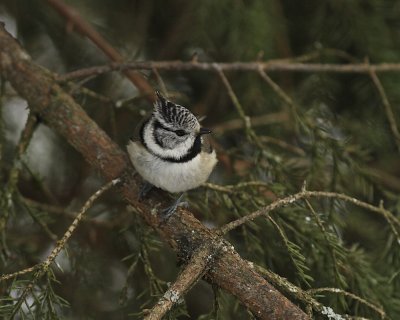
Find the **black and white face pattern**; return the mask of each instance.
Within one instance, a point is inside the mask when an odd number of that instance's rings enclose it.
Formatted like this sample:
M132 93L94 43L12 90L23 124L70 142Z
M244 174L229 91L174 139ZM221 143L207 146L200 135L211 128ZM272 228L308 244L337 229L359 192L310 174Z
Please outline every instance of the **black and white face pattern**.
M186 108L171 102L164 98L161 94L157 92L157 100L154 106L154 110L152 116L148 122L144 125L142 137L144 143L150 152L167 161L180 162L189 161L201 151L201 137L200 124L196 117Z
M181 145L191 141L193 142L200 130L200 125L196 117L186 108L180 105L171 102L167 100L158 92L157 94L158 99L155 104L154 113L153 111L154 121L153 125L154 127L154 136L156 143L165 149L175 149Z

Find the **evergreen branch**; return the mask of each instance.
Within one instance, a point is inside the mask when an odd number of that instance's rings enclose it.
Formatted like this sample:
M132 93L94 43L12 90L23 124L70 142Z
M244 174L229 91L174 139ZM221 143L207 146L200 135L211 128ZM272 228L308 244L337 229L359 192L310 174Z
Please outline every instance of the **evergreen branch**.
M20 137L20 139L16 148L15 157L9 175L7 182L3 191L1 195L0 202L0 208L3 213L0 217L0 224L1 244L5 253L8 254L8 247L4 233L11 212L13 208L13 203L12 198L17 188L17 184L18 182L21 169L22 157L28 147L34 132L36 130L38 122L36 116L31 112L29 112L28 118Z
M400 237L397 228L400 228L400 221L389 211L384 208L382 204L378 207L341 193L318 191L311 191L303 190L298 193L276 200L267 206L227 224L220 228L221 233L224 234L236 228L245 223L253 220L261 216L266 216L273 210L287 206L302 199L315 198L331 198L340 200L351 203L357 206L378 214L385 218L391 227L393 232L397 238L399 245L400 243Z
M18 144L15 158L13 164L13 166L10 172L8 183L8 188L13 191L18 181L19 176L21 167L20 163L22 156L25 152L28 146L37 127L38 123L36 115L31 112L29 112L28 118L24 128L21 134L20 140Z
M360 302L370 308L376 312L380 315L381 319L387 318L386 314L384 310L378 306L356 295L338 288L320 288L305 290L293 284L286 279L275 273L269 270L258 265L254 265L252 264L257 271L262 275L269 281L289 295L295 299L310 307L313 311L321 315L326 315L322 313L324 309L326 310L328 308L321 303L316 300L313 296L318 293L323 292L330 292L335 293L342 294ZM342 318L351 319L360 318L346 315L343 315ZM312 314L309 315L312 317Z
M225 193L232 194L240 192L242 192L237 189L241 189L249 187L268 187L269 185L268 183L261 181L249 181L245 182L242 182L235 185L219 185L207 182L202 184L202 186L208 189Z
M27 207L57 215L61 215L69 219L76 219L76 213L60 206L39 202L32 199L27 198L20 195L20 199L23 204ZM112 228L121 224L121 221L117 221L120 219L113 218L113 221L104 221L90 218L90 217L83 216L82 220L90 223L99 227Z
M3 281L22 275L29 273L31 273L35 271L39 268L40 268L41 264L40 263L33 266L16 272L8 274L4 274L0 276L0 282Z
M380 315L381 319L385 319L386 318L386 314L384 310L378 306L354 294L350 292L348 292L338 288L316 288L307 290L311 295L315 295L315 294L323 292L327 292L339 294L346 296L358 301L373 310Z
M26 302L26 297L32 290L37 281L49 270L49 266L53 263L55 259L61 250L65 247L66 243L71 236L86 212L92 205L95 200L106 191L119 182L119 180L117 179L109 182L102 187L98 190L88 199L75 219L69 227L62 238L57 242L56 246L43 262L40 263L35 266L21 271L21 274L33 271L36 271L33 278L30 282L24 289L17 302L13 307L13 310L9 319L13 319L24 302ZM1 280L10 278L10 275L4 275L0 277Z
M82 220L84 216L88 210L93 204L96 199L100 197L103 193L120 182L120 179L115 179L107 183L93 194L86 202L79 212L76 217L62 237L57 243L56 247L52 251L45 261L42 264L41 268L46 272L50 265L55 259L61 250L65 247L66 243Z
M8 318L8 319L12 320L21 308L22 304L25 303L30 312L30 306L29 306L26 300L28 293L31 292L34 286L37 281L41 276L38 271L37 273L36 271L33 278L29 283L24 289L22 293L19 297L17 301L13 306L12 312Z
M142 241L140 251L140 258L143 264L144 270L149 280L149 284L150 292L151 296L160 295L163 291L163 287L166 283L166 282L158 278L154 272L150 259L149 255L149 251L150 249L147 242Z
M257 271L269 281L281 290L290 296L308 306L310 310L309 317L312 318L312 311L321 314L324 306L319 302L308 292L293 284L286 279L275 273L269 270L258 265L252 264Z
M368 74L372 71L378 73L396 73L400 72L400 63L388 63L374 64L360 63L344 64L322 63L299 63L281 60L272 60L264 62L257 61L253 62L214 63L191 61L181 61L153 61L131 62L112 63L107 65L102 65L80 69L57 77L57 80L61 82L93 75L99 75L113 71L138 70L151 70L153 69L169 71L190 71L194 70L203 71L214 71L216 67L223 72L234 71L259 72L260 69L266 72L277 72L324 73L339 73L346 74L350 73L359 74Z
M174 304L177 304L184 296L202 277L212 265L212 261L219 250L219 246L214 247L207 245L196 250L188 263L184 268L175 281L168 289L165 293L149 312L149 314L143 320L157 320L162 319L165 314L172 308ZM214 252L216 248L217 252Z
M167 204L161 195L155 195L144 202L139 202L137 196L141 179L135 174L126 154L94 123L76 102L62 90L55 80L56 76L44 68L37 66L21 48L18 42L5 31L4 27L0 25L0 71L22 97L28 101L29 107L40 115L47 125L66 138L69 143L80 152L91 165L98 170L109 180L122 176L123 181L120 191L127 201L134 206L139 215L151 226L178 252L190 253L204 243L213 243L220 238L215 232L208 229L187 210L180 209L166 221L162 216L157 214L156 207ZM244 261L233 248L229 249L217 258L214 265L205 275L206 280L213 283L233 294L254 314L260 319L280 319L284 318L301 319L308 319L306 314L282 295Z
M131 264L128 269L126 278L124 286L122 287L119 299L119 304L124 306L128 298L128 289L130 278L134 272L136 268L139 261L139 254L134 261Z
M16 148L15 156L12 167L10 171L7 183L5 189L4 187L5 193L1 196L8 200L1 201L1 205L6 206L3 209L4 213L0 219L0 232L4 232L3 231L7 223L12 204L11 198L15 191L18 182L21 169L21 160L22 156L25 152L30 142L34 132L37 127L37 119L35 115L30 111L27 121L21 134L20 139Z
M331 243L329 239L329 235L326 229L318 215L315 211L310 202L306 199L305 200L305 201L307 205L315 219L317 223L317 224L321 231L328 247L333 263L333 269L335 277L337 283L343 283L342 278L341 280L341 275L338 269L338 263L336 255L335 248Z
M33 288L36 282L48 271L50 266L54 261L57 256L61 250L65 247L66 243L73 233L87 211L93 205L94 201L106 191L119 182L119 179L110 181L101 188L94 193L86 202L78 214L75 219L69 227L62 238L57 243L55 247L47 257L44 261L34 266L11 274L7 274L0 276L0 281L6 280L16 276L36 271L34 277L30 282L24 289L22 293L14 307L10 318L12 319L16 314L21 306L24 302L28 294Z
M309 281L314 279L309 275L305 272L310 270L305 264L306 258L301 253L298 246L289 240L283 230L278 224L275 220L268 216L268 218L272 223L275 227L277 229L278 233L283 241L288 253L291 260L295 268L300 279L302 279L306 285L310 286Z
M400 152L400 133L398 128L396 122L392 107L387 96L382 84L376 73L372 68L369 73L372 79L372 80L376 87L381 98L385 113L391 129L395 142L396 146Z

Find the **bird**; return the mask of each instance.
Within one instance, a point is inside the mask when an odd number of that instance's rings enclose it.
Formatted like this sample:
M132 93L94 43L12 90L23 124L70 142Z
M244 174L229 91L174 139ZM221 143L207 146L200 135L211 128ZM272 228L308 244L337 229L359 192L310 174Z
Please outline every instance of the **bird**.
M217 162L216 153L205 135L211 134L211 130L201 126L197 118L186 107L167 100L160 92L156 91L156 98L152 113L141 121L127 145L127 150L133 166L143 179L149 184L171 193L181 193L198 187L207 181Z

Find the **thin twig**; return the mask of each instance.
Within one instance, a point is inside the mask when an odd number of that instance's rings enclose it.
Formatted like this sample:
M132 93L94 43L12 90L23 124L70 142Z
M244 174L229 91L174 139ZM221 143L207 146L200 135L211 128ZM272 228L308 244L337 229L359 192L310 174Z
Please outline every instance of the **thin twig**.
M92 75L98 75L114 71L124 71L129 69L134 70L151 70L155 68L159 70L188 71L194 70L209 71L215 70L215 66L222 71L248 71L259 72L260 67L263 71L270 72L291 72L314 73L320 72L339 73L345 73L368 74L372 71L376 73L396 72L400 72L400 63L391 63L371 64L363 63L343 64L321 63L296 63L281 60L277 61L272 60L264 62L243 62L221 63L194 62L190 61L152 61L112 63L108 65L102 65L80 69L57 77L58 81L65 81L78 78L86 77Z
M382 84L378 77L376 73L372 68L369 73L380 95L385 112L387 118L397 147L400 152L400 133L398 129L393 111L393 110Z
M215 64L214 69L218 74L227 90L229 96L239 115L243 122L243 124L248 135L251 136L253 132L251 126L250 117L249 117L245 114L244 110L228 80L223 72L218 66L219 65Z
M284 102L293 108L295 107L293 101L280 87L280 86L275 83L267 74L261 67L259 67L258 72L262 79L264 79L271 88L277 93L279 97L281 97Z
M64 248L66 243L73 233L81 220L82 220L85 214L92 205L93 205L94 201L106 191L117 184L121 180L116 179L111 181L110 181L97 191L89 198L80 211L63 236L58 242L56 246L47 258L43 264L43 268L47 270L48 266L52 263L60 251Z
M29 268L10 274L5 274L0 277L0 281L6 280L18 275L23 274L34 271L38 269L38 274L43 275L48 269L51 264L55 259L59 253L65 246L66 243L71 236L86 213L91 206L93 205L94 201L106 191L119 182L119 179L116 179L109 182L102 187L98 190L88 199L63 236L57 243L55 247L45 260L41 263ZM23 295L26 297L27 292Z
M13 273L1 275L0 278L0 282L3 281L14 278L15 277L29 273L36 271L39 267L40 269L41 264L40 263L35 265Z
M20 140L16 149L16 155L13 164L13 166L10 171L9 179L7 184L9 189L13 191L18 181L19 176L21 167L21 163L20 163L22 156L25 152L28 146L37 127L38 123L36 115L31 112L29 112L28 118L25 126L21 134Z
M218 74L227 90L229 96L230 96L231 100L235 107L244 125L246 134L249 140L257 145L261 149L263 149L263 146L251 125L250 117L245 114L244 109L240 103L233 89L223 71L219 68L217 64L214 64L214 69Z
M36 116L30 111L24 128L21 134L20 139L16 148L15 156L12 167L9 174L8 180L4 189L6 194L3 196L9 198L4 204L3 213L0 218L0 233L5 229L12 207L13 203L12 198L14 193L15 193L21 170L21 159L27 148L37 127L38 122Z
M70 81L65 84L68 90L69 94L74 96L78 93L83 95L88 96L101 102L107 104L114 104L114 101L110 98L101 94L98 93L88 88L81 85L81 83L75 82Z
M255 117L250 117L250 122L252 127L263 126L279 123L286 122L290 119L286 112L278 112L276 113L271 113ZM234 119L218 124L212 128L213 133L224 133L230 130L235 130L240 129L244 127L243 120L241 119Z
M156 78L162 93L168 98L169 97L167 88L164 81L161 76L160 74L156 68L153 68L152 71L154 74Z
M260 216L267 215L272 211L276 209L281 208L298 201L302 199L315 198L332 198L349 202L357 206L379 214L384 217L391 227L393 232L396 236L400 245L400 237L397 228L400 228L400 221L392 213L381 206L378 207L351 197L344 194L332 192L312 191L303 190L300 192L275 201L269 205L254 212L231 222L221 227L220 231L224 234L234 229L247 222L255 219Z
M8 279L12 276L23 274L34 271L36 271L33 278L30 282L24 289L17 302L13 307L13 311L10 316L10 320L14 318L21 306L26 300L27 295L31 292L36 282L48 271L49 267L54 261L57 256L61 250L65 247L66 243L71 236L86 212L92 205L95 200L106 191L116 184L121 180L115 179L105 184L102 188L98 190L88 199L75 219L69 227L62 238L57 242L56 246L43 262L38 264L37 265L12 274L7 274L0 276L0 281Z
M165 314L172 308L174 304L179 303L184 296L202 277L212 265L212 261L219 250L216 251L214 246L211 246L206 244L206 245L198 249L194 254L188 264L178 276L176 280L169 288L151 310L149 314L143 320L157 320L162 319Z
M21 195L20 200L28 207L33 208L37 210L64 216L70 219L76 219L76 213L60 206L53 205L36 201L22 196ZM103 221L90 218L83 216L82 220L101 227L105 227L110 228L114 227L118 224L114 218L112 222L107 221Z
M242 182L235 185L219 185L211 183L203 183L202 186L208 189L221 192L232 194L236 193L241 192L240 189L250 187L268 187L269 185L268 183L261 181L249 181L245 182Z
M341 294L348 297L352 298L352 299L356 300L365 305L379 314L381 318L382 319L386 318L386 314L384 310L380 307L356 295L338 288L317 288L313 289L310 289L306 292L308 292L312 295L314 295L323 292L328 292L337 294Z

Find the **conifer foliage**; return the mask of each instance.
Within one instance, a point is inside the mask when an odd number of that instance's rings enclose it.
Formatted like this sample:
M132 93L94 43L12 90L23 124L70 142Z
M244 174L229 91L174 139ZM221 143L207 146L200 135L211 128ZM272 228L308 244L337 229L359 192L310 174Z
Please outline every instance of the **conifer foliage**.
M216 281L214 269L224 252L237 252L256 273L288 299L288 307L310 319L396 319L400 317L400 94L400 44L399 5L394 1L279 1L275 0L227 1L126 1L3 0L0 4L0 20L29 56L10 56L5 45L0 46L0 183L0 316L6 319L143 319L268 319L268 315L257 314L255 306ZM175 198L159 190L152 190L142 204L128 205L129 196L121 191L126 177L107 175L100 164L114 158L125 159L121 153L103 155L101 147L93 158L67 137L80 136L79 123L59 131L63 124L47 120L55 114L64 115L66 124L78 118L69 108L72 98L103 131L122 149L144 115L152 109L151 96L156 89L193 111L212 132L212 142L220 160L208 183L186 194L190 212L210 230L211 247L201 241L202 234L179 238L170 236L171 227L153 223L152 214L143 213L150 205L155 216L161 203L173 202ZM48 80L51 99L60 101L42 115L34 105L42 98L31 82L17 83L8 66L10 60L37 64ZM71 99L59 95L58 85ZM84 132L98 134L94 127ZM7 37L3 28L0 43ZM84 136L90 142L97 137Z

